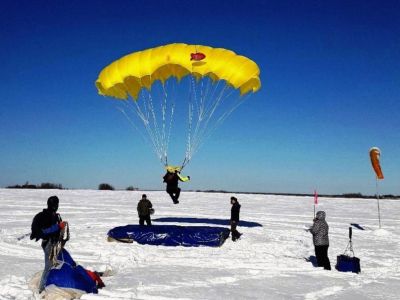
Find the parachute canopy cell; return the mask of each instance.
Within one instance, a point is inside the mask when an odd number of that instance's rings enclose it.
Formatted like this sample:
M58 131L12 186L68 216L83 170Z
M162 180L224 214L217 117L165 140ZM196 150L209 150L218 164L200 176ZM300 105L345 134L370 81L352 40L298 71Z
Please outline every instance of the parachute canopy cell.
M221 48L213 48L208 46L194 45L189 45L181 43L174 43L145 50L129 54L113 62L102 70L96 82L96 86L100 95L115 97L119 99L127 99L129 95L136 100L142 88L150 90L153 83L158 80L163 83L173 76L179 80L188 75L192 75L197 78L208 77L215 81L221 80L225 80L227 84L240 91L241 95L259 90L261 86L259 75L260 71L256 63L248 58L237 54L232 51ZM200 61L191 60L192 53L199 53L204 54L205 58Z

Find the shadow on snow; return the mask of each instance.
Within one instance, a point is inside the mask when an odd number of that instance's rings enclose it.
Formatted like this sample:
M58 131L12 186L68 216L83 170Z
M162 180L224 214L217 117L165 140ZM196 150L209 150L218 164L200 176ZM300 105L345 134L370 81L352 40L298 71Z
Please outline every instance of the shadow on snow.
M229 226L230 224L230 220L222 219L199 218L182 217L165 217L161 218L154 219L151 221L158 222L165 222L186 223L198 223L207 224L222 225ZM240 221L239 224L240 227L262 227L261 223L245 221Z

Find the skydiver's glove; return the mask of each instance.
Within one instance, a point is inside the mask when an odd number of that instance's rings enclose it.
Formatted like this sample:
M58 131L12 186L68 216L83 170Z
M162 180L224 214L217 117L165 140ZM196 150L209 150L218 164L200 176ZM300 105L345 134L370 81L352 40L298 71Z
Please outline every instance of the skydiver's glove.
M68 222L63 221L58 224L58 225L61 230L65 228L67 223Z
M190 180L191 179L190 176L188 176L186 177Z

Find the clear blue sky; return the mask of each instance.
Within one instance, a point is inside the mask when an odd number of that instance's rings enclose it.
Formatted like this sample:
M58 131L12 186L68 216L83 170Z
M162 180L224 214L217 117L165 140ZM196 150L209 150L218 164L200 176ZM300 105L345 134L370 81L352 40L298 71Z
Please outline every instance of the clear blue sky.
M115 59L132 52L174 42L201 44L231 49L256 61L261 70L262 89L237 110L204 145L185 170L193 178L190 183L182 184L184 189L217 189L262 192L295 192L310 193L316 188L322 193L338 193L357 192L373 194L375 190L375 179L369 162L368 151L371 146L379 146L382 152L381 163L386 178L380 184L381 193L400 194L400 1L127 1L17 1L5 0L0 11L0 144L0 186L25 183L55 182L69 188L96 188L100 182L107 182L120 189L132 185L142 188L162 189L163 170L152 152L117 109L114 101L98 95L94 83L100 70Z

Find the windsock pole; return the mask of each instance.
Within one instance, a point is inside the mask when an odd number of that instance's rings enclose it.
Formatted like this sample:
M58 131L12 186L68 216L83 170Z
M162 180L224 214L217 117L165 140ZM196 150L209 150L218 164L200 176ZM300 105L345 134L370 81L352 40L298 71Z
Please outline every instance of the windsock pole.
M376 196L377 198L378 212L379 228L381 228L381 223L380 208L379 198L378 183L378 179L376 176Z

